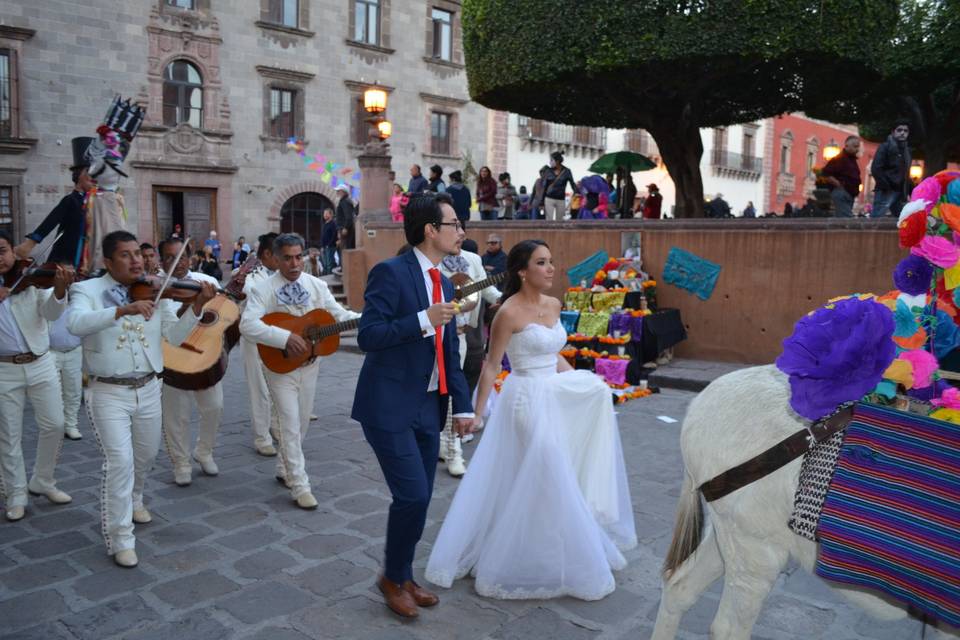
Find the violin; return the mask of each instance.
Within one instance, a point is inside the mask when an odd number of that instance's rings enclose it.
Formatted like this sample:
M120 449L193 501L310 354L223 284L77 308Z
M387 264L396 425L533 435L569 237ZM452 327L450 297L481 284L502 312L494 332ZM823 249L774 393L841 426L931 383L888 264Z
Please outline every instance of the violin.
M201 283L195 280L187 279L171 279L162 293L161 298L174 300L187 303L193 302L201 290ZM155 300L163 284L163 278L156 276L144 276L129 287L129 294L132 301ZM218 286L217 292L223 294L230 294Z
M15 295L32 286L42 290L55 287L55 277L57 273L57 263L52 262L35 265L33 258L16 260L14 265L7 273L3 274L3 280L4 286L10 286L10 295Z

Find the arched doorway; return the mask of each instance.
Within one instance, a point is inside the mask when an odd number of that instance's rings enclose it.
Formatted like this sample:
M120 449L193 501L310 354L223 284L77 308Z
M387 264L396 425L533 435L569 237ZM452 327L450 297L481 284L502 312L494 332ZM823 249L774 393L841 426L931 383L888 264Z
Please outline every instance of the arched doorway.
M300 234L305 240L308 247L320 247L323 222L323 211L328 208L335 210L333 203L326 197L316 192L305 192L294 195L282 205L280 219L280 233L294 232Z

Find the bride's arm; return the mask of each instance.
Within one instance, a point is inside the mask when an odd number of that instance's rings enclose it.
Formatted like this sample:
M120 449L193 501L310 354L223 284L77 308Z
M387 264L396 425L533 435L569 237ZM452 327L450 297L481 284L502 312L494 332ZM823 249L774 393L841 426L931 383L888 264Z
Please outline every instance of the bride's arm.
M567 360L562 355L558 354L557 356L558 360L557 367L557 372L560 373L573 370L573 368Z
M487 356L483 365L477 388L477 399L475 407L476 422L479 426L485 411L487 401L495 380L501 369L501 364L506 347L513 333L513 315L510 309L501 309L494 318L491 328L491 332Z

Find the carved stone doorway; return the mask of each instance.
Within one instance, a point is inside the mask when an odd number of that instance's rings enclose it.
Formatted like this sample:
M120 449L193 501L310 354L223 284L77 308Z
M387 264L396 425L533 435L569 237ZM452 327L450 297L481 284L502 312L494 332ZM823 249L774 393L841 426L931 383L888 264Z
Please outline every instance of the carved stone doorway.
M208 238L211 229L216 229L216 213L217 189L207 189L185 188L173 186L154 186L154 213L153 218L154 236L158 241L169 237L179 225L183 237L191 237L194 251L203 246L204 241Z

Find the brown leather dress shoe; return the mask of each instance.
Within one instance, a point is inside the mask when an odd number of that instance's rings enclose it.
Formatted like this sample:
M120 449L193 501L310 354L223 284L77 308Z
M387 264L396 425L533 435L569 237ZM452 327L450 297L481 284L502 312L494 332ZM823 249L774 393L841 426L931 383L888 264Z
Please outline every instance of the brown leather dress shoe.
M419 615L417 604L412 595L402 587L389 580L385 576L381 576L378 580L377 585L384 596L386 605L393 611L402 617L413 618Z
M425 589L412 580L408 580L403 584L403 588L411 595L418 606L423 607L432 607L439 603L439 597Z

